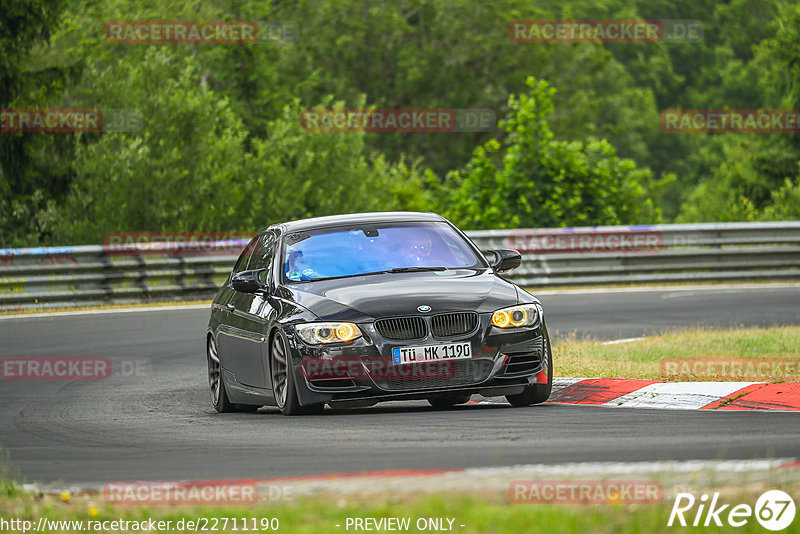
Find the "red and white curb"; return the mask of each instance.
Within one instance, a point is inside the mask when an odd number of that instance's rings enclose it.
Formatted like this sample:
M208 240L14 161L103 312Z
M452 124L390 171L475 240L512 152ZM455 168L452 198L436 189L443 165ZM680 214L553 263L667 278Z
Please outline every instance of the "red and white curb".
M726 382L663 382L645 380L592 378L556 378L553 382L553 389L548 403L556 403L626 407L668 409L733 410L788 411L800 411L800 383ZM496 401L469 401L474 404L497 404Z

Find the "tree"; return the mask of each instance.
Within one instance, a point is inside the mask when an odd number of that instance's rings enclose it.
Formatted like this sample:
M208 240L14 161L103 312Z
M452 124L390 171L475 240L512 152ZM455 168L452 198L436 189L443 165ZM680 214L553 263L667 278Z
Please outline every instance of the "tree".
M0 247L37 240L44 229L36 214L49 200L63 195L71 178L69 164L74 144L74 137L68 134L46 134L42 133L2 132L0 136ZM29 60L36 46L46 43L56 28L67 0L4 0L0 12L0 109L19 107L30 108L43 106L56 97L76 70L72 65L41 65Z
M552 99L554 89L548 89L548 83L530 78L527 83L531 90L528 95L512 96L508 100L509 113L501 125L507 135L503 143L493 140L476 149L464 170L451 173L448 177L448 189L452 191L448 213L457 223L469 228L503 228L657 222L658 213L644 194L641 184L651 176L648 170L638 170L632 161L618 158L613 147L607 141L591 139L584 143L555 140L546 118L553 112Z
M94 96L112 109L127 106L141 114L141 126L130 131L86 134L81 140L75 161L76 178L66 203L47 211L58 242L100 243L109 231L232 231L251 232L283 220L356 211L418 208L427 204L419 164L389 163L382 157L369 158L364 146L363 132L326 133L303 130L300 119L302 108L297 100L284 106L281 116L264 124L266 137L248 139L248 130L231 107L228 99L202 84L202 68L194 58L177 56L166 49L154 47L146 51L141 62L129 62L112 69L90 71L98 89ZM343 106L327 100L321 106Z
M719 151L710 158L713 163L708 177L691 190L677 220L689 222L701 220L728 221L788 218L797 217L798 211L790 202L797 197L797 191L800 186L800 135L787 133L721 134L716 142ZM749 108L798 110L800 104L800 5L780 2L777 6L777 18L771 25L775 30L772 36L763 40L754 49L756 53L744 72L757 80L756 85L760 98L757 103L743 106Z

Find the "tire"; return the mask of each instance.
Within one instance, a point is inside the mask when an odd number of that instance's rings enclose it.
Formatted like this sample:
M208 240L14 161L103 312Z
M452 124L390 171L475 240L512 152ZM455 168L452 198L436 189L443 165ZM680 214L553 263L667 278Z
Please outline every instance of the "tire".
M448 394L434 397L431 397L427 399L431 406L436 409L446 409L454 407L454 406L467 403L471 399L471 394Z
M543 403L549 399L552 390L553 374L552 354L549 339L546 344L548 371L548 380L546 384L533 384L526 386L525 390L521 393L513 395L506 395L506 400L513 406L520 407Z
M293 374L288 363L290 359L290 354L285 334L279 330L273 336L270 347L270 369L275 400L278 407L283 415L287 416L322 413L324 409L324 404L301 406L298 399Z
M230 402L226 392L215 340L213 336L209 336L207 342L207 356L209 385L211 392L211 396L212 404L218 413L228 413L236 411L236 407Z

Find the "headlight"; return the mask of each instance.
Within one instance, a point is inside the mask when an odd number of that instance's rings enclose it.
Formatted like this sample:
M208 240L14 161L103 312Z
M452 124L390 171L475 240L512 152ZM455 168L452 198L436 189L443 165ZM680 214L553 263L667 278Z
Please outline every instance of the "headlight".
M529 304L510 307L495 311L492 315L491 322L494 326L505 329L532 326L536 325L539 320L539 314L538 307L533 304Z
M357 325L350 323L330 322L328 323L311 323L300 325L296 327L298 333L305 342L312 344L345 343L357 339L363 335Z

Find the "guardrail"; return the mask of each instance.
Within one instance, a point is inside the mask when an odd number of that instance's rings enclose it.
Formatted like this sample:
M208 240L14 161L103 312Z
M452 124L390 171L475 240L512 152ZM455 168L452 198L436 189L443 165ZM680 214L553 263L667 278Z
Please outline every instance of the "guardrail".
M507 275L515 281L529 287L671 282L800 279L800 222L730 223L472 231L467 233L482 250L514 248L523 253L523 266ZM210 299L226 278L246 240L225 241L224 251L190 250L170 244L150 244L144 247L77 246L18 249L0 249L0 311L90 305L101 303L124 303L160 300Z
M641 283L792 279L800 279L800 221L787 222L684 224L641 226L617 226L547 229L473 231L468 234L482 250L498 248L514 248L523 253L523 264L509 277L526 287Z

